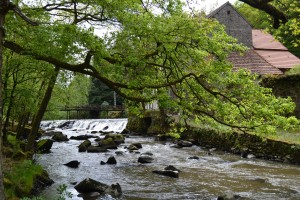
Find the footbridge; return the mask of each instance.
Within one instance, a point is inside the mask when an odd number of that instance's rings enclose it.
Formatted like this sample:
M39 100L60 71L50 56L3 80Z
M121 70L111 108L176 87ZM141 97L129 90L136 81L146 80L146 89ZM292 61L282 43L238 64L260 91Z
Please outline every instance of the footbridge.
M118 117L119 116L125 117L125 107L122 105L81 105L79 106L59 106L55 109L61 111L65 111L67 114L67 119L70 119L71 115L71 112L75 112L76 114L76 118L79 119L83 112L84 113L91 112L100 114L101 116L101 118L110 118L112 117L108 114L113 112L118 113Z

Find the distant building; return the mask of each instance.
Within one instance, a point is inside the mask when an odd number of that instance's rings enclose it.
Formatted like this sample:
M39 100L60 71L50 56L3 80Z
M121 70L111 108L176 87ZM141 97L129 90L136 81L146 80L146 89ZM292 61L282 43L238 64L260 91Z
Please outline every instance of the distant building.
M241 56L240 53L232 53L228 58L233 64L235 68L245 68L249 70L254 73L262 75L270 74L277 75L284 74L284 72L300 64L300 59L288 51L286 47L279 42L273 38L273 36L260 30L253 30L252 27L246 19L228 2L227 2L212 12L206 17L210 18L214 18L224 25L226 30L227 34L238 39L239 42L249 47L249 50Z

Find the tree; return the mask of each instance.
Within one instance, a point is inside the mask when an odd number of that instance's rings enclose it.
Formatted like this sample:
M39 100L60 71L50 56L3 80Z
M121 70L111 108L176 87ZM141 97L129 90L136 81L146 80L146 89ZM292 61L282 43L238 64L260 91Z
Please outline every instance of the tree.
M255 83L256 77L242 71L238 73L232 73L231 66L226 60L227 55L232 51L242 50L243 48L235 43L233 38L227 36L222 26L202 16L195 17L183 12L181 1L151 1L147 2L135 1L115 1L111 2L85 1L68 2L54 1L50 3L46 1L38 2L34 5L28 5L22 9L34 19L39 18L40 26L30 26L17 18L10 17L12 26L8 26L8 32L15 32L12 39L9 34L4 42L5 47L21 55L30 56L34 59L41 60L68 70L85 74L95 77L123 97L135 102L150 102L154 100L158 100L178 111L183 111L202 121L213 125L217 123L242 130L268 130L274 125L281 126L285 122L291 122L295 119L281 117L281 115L292 110L294 106L287 100L274 98L269 90L260 87ZM102 37L95 35L93 27L85 28L86 22L95 27L113 27L115 31L111 32ZM176 96L176 100L170 98L165 94L171 89ZM264 102L258 105L258 101Z
M300 25L299 21L300 9L300 1L294 0L265 1L262 4L259 0L253 1L247 1L247 0L242 2L248 3L246 4L238 3L235 5L238 9L249 21L255 28L264 29L268 31L273 35L289 49L293 53L298 56L300 56L300 52L299 48L300 42ZM269 11L260 7L265 4L264 8L270 7L277 10L277 12L272 13ZM280 18L282 14L285 16L285 20ZM278 12L282 13L280 16L275 15ZM258 9L253 9L251 6ZM277 21L275 26L274 21ZM273 28L271 25L273 24Z
M65 111L60 111L60 108L65 107L69 107L83 105L88 105L88 93L90 89L91 82L89 77L85 75L72 73L71 71L61 70L56 82L56 84L51 98L47 108L48 112L45 113L44 119L66 119L66 115Z
M91 105L98 105L100 106L104 104L105 102L112 106L115 102L116 104L117 105L121 105L123 104L123 100L118 96L114 94L114 91L104 84L99 80L95 78L92 78L91 81L92 83L89 92L88 99L88 103ZM99 116L99 112L101 111L90 111L90 117L93 118L98 118Z
M49 102L50 101L53 89L60 70L60 67L56 66L54 70L54 72L51 76L45 93L43 97L37 112L34 117L31 126L32 126L30 134L28 138L26 149L28 151L32 150L34 147L34 142L37 136L38 131L45 112Z
M274 132L277 127L288 128L297 125L298 121L293 117L283 117L288 113L292 111L294 106L290 99L275 98L269 89L260 87L257 83L257 77L245 71L233 72L231 64L226 61L228 54L233 51L241 51L245 48L237 44L235 39L228 36L220 24L201 15L193 15L183 11L183 3L179 0L157 0L153 1L127 0L103 1L89 0L64 1L56 0L48 1L34 1L29 4L24 1L18 1L24 13L32 19L40 22L38 26L31 26L19 17L14 17L12 12L2 12L2 17L7 16L6 27L6 36L3 45L6 49L35 60L39 60L61 68L95 77L125 99L139 103L148 103L157 100L164 109L170 109L174 112L181 112L185 117L216 128L229 128L240 131L253 131L259 133L265 133ZM176 98L167 95L171 90Z
M283 4L285 0L281 1L283 0L276 1L278 0L238 0L245 3L253 7L263 11L269 14L273 19L273 27L277 29L278 27L279 29L280 24L284 24L287 23L288 19L285 12L275 5L271 4L273 3L278 5L279 4ZM291 2L292 1L296 2L296 0L286 0Z

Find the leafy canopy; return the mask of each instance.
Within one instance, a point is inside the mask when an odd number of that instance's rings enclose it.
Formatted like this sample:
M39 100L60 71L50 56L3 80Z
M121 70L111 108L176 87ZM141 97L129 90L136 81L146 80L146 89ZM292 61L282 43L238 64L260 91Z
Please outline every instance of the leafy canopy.
M290 99L275 98L269 89L260 87L257 83L257 77L245 71L233 72L231 64L226 61L228 54L234 51L242 51L246 48L237 44L235 39L228 36L224 31L224 27L200 14L191 14L183 11L183 3L179 0L148 0L144 1L136 0L88 0L71 1L59 0L46 1L41 0L30 3L19 1L23 11L34 20L39 22L39 26L30 26L18 17L12 15L7 18L7 34L4 46L14 52L58 66L64 69L89 75L99 79L103 83L123 97L131 101L146 103L157 101L161 107L183 116L215 127L224 126L245 131L272 132L277 127L288 128L296 125L298 121L293 117L283 117L294 109L294 105Z
M299 20L300 10L300 2L297 0L274 0L267 3L272 6L278 10L278 11L282 12L287 19L287 21L283 24L281 20L280 26L274 28L272 25L273 21L272 17L262 10L256 9L252 7L247 4L236 2L235 6L245 17L253 26L254 28L263 29L267 30L273 35L289 49L293 53L299 57L300 55L299 44L300 46L300 24Z

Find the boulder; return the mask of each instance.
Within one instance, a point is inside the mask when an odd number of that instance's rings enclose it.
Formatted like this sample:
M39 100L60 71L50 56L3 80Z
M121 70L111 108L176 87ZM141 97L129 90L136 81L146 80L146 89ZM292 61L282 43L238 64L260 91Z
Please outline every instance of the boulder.
M187 159L193 159L198 160L200 158L197 156L192 156Z
M125 142L125 138L124 135L120 134L116 134L110 133L111 134L107 134L104 139L112 138L113 141L117 144L123 143Z
M107 152L107 149L102 147L90 146L87 148L87 152L92 153L98 153Z
M101 160L100 165L106 165L106 162L102 161Z
M97 138L97 136L87 135L80 135L78 136L71 136L70 139L75 140L86 140L92 138Z
M127 149L130 151L134 151L139 149L134 145L133 146L132 144L127 147Z
M142 155L153 156L153 153L149 152L146 152L142 153Z
M124 154L124 152L122 151L115 151L115 154L119 156Z
M143 148L142 147L142 144L140 143L134 143L130 144L138 148L139 149Z
M108 194L115 198L118 197L120 197L122 194L121 186L117 183L110 186L92 179L88 178L87 178L75 186L75 189L80 193L90 193L97 192L101 194L101 195L106 194Z
M179 149L183 147L177 144L173 144L169 146L171 147L169 148L175 148Z
M64 164L64 165L69 167L72 168L78 168L78 167L80 163L80 162L76 160L72 160L74 161L71 161L67 163Z
M91 131L91 134L95 134L99 132L100 131Z
M54 141L51 139L43 139L37 142L37 151L41 153L49 153Z
M138 162L143 164L146 163L152 163L154 159L152 157L148 156L141 156L138 158Z
M166 170L153 170L155 171L151 171L154 173L170 177L174 178L178 178L179 177L179 173L178 171Z
M87 140L86 140L83 142L78 146L79 152L86 152L89 146L91 146L91 141Z
M99 143L98 141L99 146L107 149L117 149L117 145L113 139L111 138L107 138L103 140L102 139Z
M180 140L178 143L179 146L184 147L190 147L194 144L192 142L183 140Z
M171 165L168 165L168 166L164 168L164 170L168 170L180 172L182 171L178 169Z
M58 132L51 138L55 141L60 142L69 141L68 137L66 136L68 135L66 135L61 132Z
M43 135L46 136L53 136L58 133L63 133L60 131L50 130L48 131L49 130L45 131Z
M117 164L117 162L114 156L110 156L107 161L106 164Z

